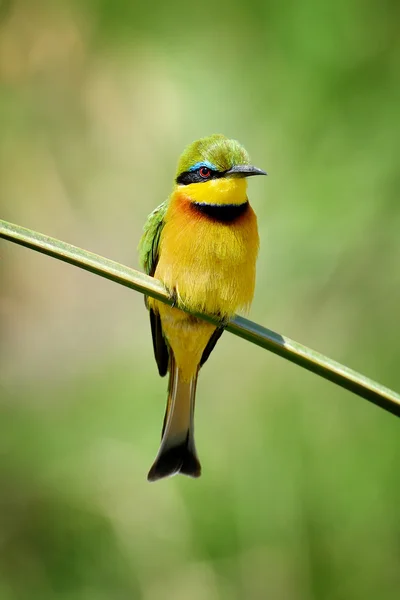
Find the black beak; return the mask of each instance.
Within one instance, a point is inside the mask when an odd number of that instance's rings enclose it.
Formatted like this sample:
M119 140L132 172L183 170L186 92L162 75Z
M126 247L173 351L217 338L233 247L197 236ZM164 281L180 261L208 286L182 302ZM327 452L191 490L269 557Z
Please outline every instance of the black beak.
M225 172L226 177L231 175L239 177L246 177L258 175L267 175L266 172L254 166L248 165L236 165L232 167L232 168Z

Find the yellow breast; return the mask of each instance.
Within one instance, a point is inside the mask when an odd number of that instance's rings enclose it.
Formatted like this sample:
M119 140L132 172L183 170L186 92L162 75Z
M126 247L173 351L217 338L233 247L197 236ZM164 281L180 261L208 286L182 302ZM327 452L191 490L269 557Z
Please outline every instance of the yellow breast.
M250 206L246 212L235 221L226 223L215 221L194 211L191 198L198 202L205 201L203 188L209 184L196 185L179 188L172 195L160 241L160 257L154 276L161 280L171 290L175 290L180 303L194 311L230 316L238 310L248 308L253 298L255 282L255 267L259 244L256 216ZM246 200L245 191L241 180L227 180L227 193L221 196L221 187L219 187L218 202L227 204L242 203ZM207 203L214 203L210 193L207 197ZM196 198L189 188L195 188ZM234 185L236 194L231 193ZM227 194L230 185L231 195ZM186 194L190 192L190 199Z

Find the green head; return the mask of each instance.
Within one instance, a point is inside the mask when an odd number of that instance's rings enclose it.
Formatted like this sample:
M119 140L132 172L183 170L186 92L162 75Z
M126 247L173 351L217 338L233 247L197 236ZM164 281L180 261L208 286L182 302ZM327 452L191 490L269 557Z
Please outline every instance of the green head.
M179 159L176 181L179 184L185 185L204 182L214 178L229 177L245 177L253 175L266 175L265 171L252 166L247 152L238 141L226 138L223 134L214 134L210 136L202 138L194 142L187 147Z

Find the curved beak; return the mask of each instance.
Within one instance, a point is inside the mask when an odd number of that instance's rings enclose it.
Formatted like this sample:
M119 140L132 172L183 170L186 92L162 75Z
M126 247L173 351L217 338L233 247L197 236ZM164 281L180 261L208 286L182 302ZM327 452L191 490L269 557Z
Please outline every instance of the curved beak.
M258 168L254 166L248 165L236 165L224 173L228 176L246 177L258 175L268 175L265 171Z

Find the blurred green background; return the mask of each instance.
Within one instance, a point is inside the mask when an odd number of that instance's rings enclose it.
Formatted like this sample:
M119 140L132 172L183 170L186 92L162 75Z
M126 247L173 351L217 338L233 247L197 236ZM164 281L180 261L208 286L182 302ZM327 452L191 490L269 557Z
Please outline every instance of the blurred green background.
M396 390L400 390L399 308L400 304L400 70L399 3L394 0L340 0L334 3L255 0L190 5L180 0L147 4L128 0L0 0L0 217L137 267L136 249L146 215L169 194L179 154L189 141L216 131L240 140L269 178L250 182L249 196L258 215L262 242L252 319L319 350ZM400 584L400 439L397 419L359 398L226 333L200 377L196 410L196 437L204 474L198 482L180 477L149 485L145 475L157 451L166 395L166 381L159 378L153 356L148 318L140 295L62 263L2 241L0 268L0 600L205 599L353 600L398 599Z

